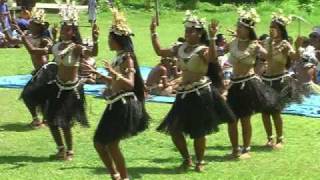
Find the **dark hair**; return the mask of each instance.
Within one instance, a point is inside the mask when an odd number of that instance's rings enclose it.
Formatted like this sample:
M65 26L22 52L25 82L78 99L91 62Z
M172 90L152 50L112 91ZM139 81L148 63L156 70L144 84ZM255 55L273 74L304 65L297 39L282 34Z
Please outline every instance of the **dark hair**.
M285 26L277 21L272 21L272 23L273 23L277 26L280 31L281 36L283 40L288 40L286 41L290 42L288 33L286 29L286 26ZM286 66L286 68L289 69L291 65L291 61L289 56L287 59Z
M253 41L253 40L257 40L258 39L256 33L254 29L252 28L247 27L249 31L249 39Z
M263 35L259 36L259 40L262 41L266 40L269 36L268 34L261 34Z
M223 41L225 39L224 34L219 33L219 34L216 35L216 39L215 43L218 44L218 43Z
M135 74L134 81L134 92L137 97L139 101L144 102L145 100L145 93L144 82L140 71L138 62L136 56L134 52L134 48L132 40L130 36L121 36L116 34L112 32L109 33L110 36L121 48L123 50L126 52L130 53L130 55L134 63L134 67L136 72Z
M220 92L225 89L223 81L223 73L222 68L218 61L211 61L210 63L209 61L207 75L215 86ZM201 29L196 29L202 32L201 38L200 39L200 43L204 45L209 46L210 44L208 35L207 31L203 28Z
M82 40L81 33L80 35L79 27L75 25L72 25L73 32L75 33L75 37L74 35L71 40L74 42L72 43L81 44L82 44L83 41ZM60 31L61 33L61 31L64 26L69 26L65 23L63 24L62 25ZM60 41L62 41L61 34L59 40Z
M179 42L184 43L185 41L186 40L182 37L180 37L176 40Z

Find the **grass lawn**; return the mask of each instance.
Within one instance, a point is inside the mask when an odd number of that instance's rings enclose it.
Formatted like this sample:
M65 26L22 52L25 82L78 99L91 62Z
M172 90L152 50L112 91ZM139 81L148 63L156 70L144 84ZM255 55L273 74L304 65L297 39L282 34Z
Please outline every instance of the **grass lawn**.
M320 173L320 123L319 119L285 115L285 138L286 142L285 149L278 151L271 151L262 147L266 140L260 115L254 116L252 120L253 127L252 154L253 158L243 161L229 161L223 156L230 152L230 146L225 125L221 126L221 131L208 137L208 147L206 153L206 160L208 164L205 172L200 174L192 171L179 175L174 169L179 165L181 160L169 137L154 130L168 111L171 105L167 104L147 103L147 108L153 119L150 128L140 135L122 142L122 146L129 172L133 179L185 180L204 179L309 179L319 179ZM73 129L74 133L75 157L72 162L63 162L49 160L48 156L56 152L56 148L47 128L32 130L27 125L31 118L22 102L18 100L21 90L5 89L0 89L0 180L11 179L35 179L39 180L48 179L106 179L106 172L93 147L92 140L94 131L106 105L105 101L87 96L89 117L92 127L85 129L77 126ZM150 12L132 11L128 12L130 24L136 35L134 39L137 55L141 64L151 66L156 64L158 59L152 49L149 32ZM0 49L0 76L31 73L32 67L30 59L25 49ZM182 24L183 12L165 12L161 18L161 25L158 31L162 44L168 46L184 33ZM103 59L110 59L114 55L108 51L106 44L106 38L111 17L109 13L100 13L98 22L101 28L100 53L97 59L100 65ZM221 22L223 32L228 28L233 28L237 18L235 11L213 13L206 11L202 15L218 18ZM261 6L261 11L264 16L257 29L259 33L267 33L270 19L268 8ZM320 14L319 10L307 18L315 25ZM293 37L297 35L297 24L291 24L288 30ZM302 34L308 34L312 26L304 24ZM81 28L84 37L90 34L90 28ZM57 21L53 14L48 17L50 22ZM86 25L86 17L82 16L82 24ZM190 149L193 155L191 140L189 141ZM299 14L308 16L303 13Z

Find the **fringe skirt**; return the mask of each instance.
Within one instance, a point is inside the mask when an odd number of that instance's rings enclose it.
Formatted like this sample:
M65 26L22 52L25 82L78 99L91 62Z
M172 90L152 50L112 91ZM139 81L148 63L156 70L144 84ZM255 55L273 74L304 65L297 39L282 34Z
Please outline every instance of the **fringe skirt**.
M46 90L46 87L48 83L56 78L57 71L57 67L56 63L52 62L43 66L37 71L33 72L33 75L31 79L26 85L22 91L20 98L21 98L28 108L29 107L39 107L44 111L46 107L47 103L48 94Z
M75 122L79 122L83 126L89 126L89 125L85 110L85 98L83 86L83 83L79 80L72 82L65 83L60 81L58 77L54 81L50 82L47 86L47 90L50 94L48 98L48 108L46 113L49 126L57 126L63 128L70 128Z
M135 92L122 92L108 98L109 102L105 110L97 128L95 132L94 138L94 142L97 142L105 145L115 141L131 137L136 135L148 128L149 120L150 118L145 109L144 102L139 101L134 93Z
M176 99L171 109L164 120L157 129L158 131L172 134L173 133L182 133L191 137L189 138L199 138L212 133L218 131L218 125L224 123L229 123L235 121L235 116L223 98L220 94L217 88L214 87L211 82L207 77L199 82L195 83L191 85L178 88Z
M228 91L227 100L228 103L237 117L238 118L242 118L247 117L259 112L270 111L274 111L278 109L277 105L279 100L279 96L272 88L267 86L255 75L250 75L250 76L234 79L236 78L231 78L231 86Z
M301 102L302 100L302 94L296 80L287 72L282 74L271 76L262 75L262 79L265 84L270 87L276 91L279 97L279 99L276 106L277 106L277 111L281 111L289 104L293 102Z

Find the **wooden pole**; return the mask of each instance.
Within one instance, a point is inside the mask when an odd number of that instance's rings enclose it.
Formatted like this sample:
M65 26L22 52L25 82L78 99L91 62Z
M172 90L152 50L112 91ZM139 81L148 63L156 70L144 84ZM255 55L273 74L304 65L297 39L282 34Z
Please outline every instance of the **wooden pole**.
M160 9L159 5L160 7L159 0L155 0L155 4L156 14L156 23L158 27L160 25L159 20L160 13Z

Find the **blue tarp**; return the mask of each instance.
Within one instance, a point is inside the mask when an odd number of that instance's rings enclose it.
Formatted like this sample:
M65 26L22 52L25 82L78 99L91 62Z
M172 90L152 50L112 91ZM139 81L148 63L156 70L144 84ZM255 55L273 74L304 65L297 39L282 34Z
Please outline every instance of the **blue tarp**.
M310 117L319 117L320 119L320 95L313 95L313 96L306 98L305 99L302 104L293 104L286 108L283 113L288 114L298 115ZM31 76L32 75L16 75L14 76L10 76L0 77L0 88L23 88L26 83L30 80ZM95 84L93 85L85 85L85 93L89 95L92 95L97 97L101 97L102 92L105 86L106 85L99 84ZM158 96L151 96L149 97L148 97L147 101L151 102L168 103L173 103L175 99L174 97ZM141 67L141 72L144 80L145 79L146 79L151 69L150 67ZM98 68L98 71L106 75L106 71L102 68Z

